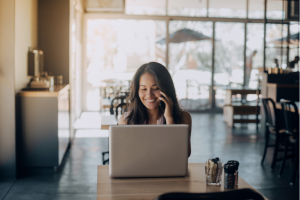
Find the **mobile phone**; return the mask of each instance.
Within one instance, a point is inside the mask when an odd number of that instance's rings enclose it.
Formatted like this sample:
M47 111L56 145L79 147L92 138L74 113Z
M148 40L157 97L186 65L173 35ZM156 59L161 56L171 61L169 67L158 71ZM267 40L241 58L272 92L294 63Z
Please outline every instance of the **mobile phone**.
M165 106L165 105L164 101L160 100L160 106L164 108ZM161 93L161 96L159 97L161 97L165 99L165 98Z

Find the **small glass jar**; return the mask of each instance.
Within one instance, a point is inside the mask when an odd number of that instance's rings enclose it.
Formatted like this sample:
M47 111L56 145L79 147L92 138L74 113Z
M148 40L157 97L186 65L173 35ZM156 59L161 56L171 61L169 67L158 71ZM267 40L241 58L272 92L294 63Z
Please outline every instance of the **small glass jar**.
M58 75L57 78L57 85L62 85L63 83L63 76L62 75Z
M223 169L222 164L223 164L222 162L218 160L215 164L216 164L213 171L209 171L212 170L207 168L209 167L205 166L205 168L206 184L209 185L215 186L219 186L221 185L222 177L222 173Z
M54 76L48 76L48 80L50 85L50 87L54 87Z

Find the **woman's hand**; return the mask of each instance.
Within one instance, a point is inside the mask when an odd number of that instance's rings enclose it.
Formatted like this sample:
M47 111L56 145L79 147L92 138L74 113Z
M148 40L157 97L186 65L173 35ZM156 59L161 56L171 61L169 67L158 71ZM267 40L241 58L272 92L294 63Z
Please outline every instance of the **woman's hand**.
M167 124L174 124L173 115L173 103L171 98L169 97L164 93L160 91L160 92L162 95L163 96L158 98L163 101L165 104L165 109L164 116L166 120Z

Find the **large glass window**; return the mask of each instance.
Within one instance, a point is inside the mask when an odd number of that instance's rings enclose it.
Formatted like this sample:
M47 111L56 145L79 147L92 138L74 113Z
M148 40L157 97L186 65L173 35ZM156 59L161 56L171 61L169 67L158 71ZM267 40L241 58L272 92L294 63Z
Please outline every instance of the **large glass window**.
M246 67L251 67L249 83L247 86L250 88L257 88L258 86L258 73L263 70L263 54L264 48L263 44L264 40L264 25L260 23L250 23L248 24L247 25L247 31L246 52L246 60L247 64Z
M267 0L267 14L266 12L267 19L285 19L285 13L284 8L286 1L282 0Z
M184 0L186 1L178 0L169 0L168 3L168 15L173 16L173 15L178 16L193 16L206 17L207 15L207 0Z
M84 88L86 89L86 104L87 110L100 110L100 98L111 97L108 95L115 95L105 91L100 95L101 88L107 89L112 88L113 93L117 92L115 86L121 87L123 84L128 87L129 82L132 78L138 67L147 62L154 61L161 63L165 66L165 45L156 42L158 38L165 37L166 33L166 26L165 21L143 20L124 20L120 19L116 20L96 19L89 19L87 23L87 56L88 66L86 70L86 84Z
M209 17L215 17L234 18L246 18L246 0L232 0L228 1L222 0L209 0Z
M111 97L110 89L103 94L100 88L106 87L117 80L120 85L127 81L127 85L138 67L143 64L150 61L156 61L168 66L170 72L173 78L179 101L186 110L203 110L210 109L214 98L218 108L224 105L225 92L224 88L245 86L256 88L258 84L257 74L263 70L264 34L264 0L172 0L125 0L125 19L131 16L126 15L160 15L158 16L139 16L145 20L114 19L88 19L87 28L87 60L85 93L87 110L99 110L100 106L99 101L101 97ZM272 68L279 67L283 69L287 68L289 64L299 53L299 22L281 25L277 20L285 19L286 2L279 0L267 0L266 48L266 68ZM207 17L224 18L214 22L194 21L188 21L188 17L198 17L200 21ZM166 59L167 48L166 39L166 25L169 20L169 26L168 63ZM255 23L246 20L248 10L248 18L262 20L254 20L262 23ZM213 49L213 23L215 23L215 40ZM229 18L240 18L240 20L232 19L231 23ZM214 54L214 71L212 59ZM288 42L288 26L290 34ZM245 42L245 30L247 30Z
M166 15L166 1L164 0L126 0L126 6L125 10L126 14L133 15Z
M279 67L285 69L287 66L287 34L287 30L288 26L285 24L266 24L266 67L269 68L275 68L277 64L278 66ZM278 64L275 63L275 59L277 59Z
M216 107L222 107L224 104L225 94L224 87L235 87L242 86L244 81L244 23L235 23L221 22L217 22L215 32L216 32L215 41L215 67L214 82L216 90Z
M183 107L188 110L204 110L209 108L209 90L211 85L212 49L212 22L186 21L170 21L170 39L169 50L170 60L169 69L175 85L178 98Z
M248 0L249 4L248 11L248 18L259 19L265 18L264 17L264 0Z
M289 50L289 61L290 62L294 60L296 56L299 56L299 37L300 23L296 22L290 24L290 31ZM293 70L297 70L298 71L300 70L299 65L299 61L294 68ZM288 67L289 65L290 64L288 62Z

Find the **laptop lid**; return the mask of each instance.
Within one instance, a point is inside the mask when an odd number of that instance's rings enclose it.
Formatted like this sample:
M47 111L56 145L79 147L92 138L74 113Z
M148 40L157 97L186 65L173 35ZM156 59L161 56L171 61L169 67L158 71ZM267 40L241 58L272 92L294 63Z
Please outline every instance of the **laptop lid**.
M133 177L159 177L182 176L187 176L188 146L188 125L112 125L109 129L110 138L109 139L109 175L114 178Z

